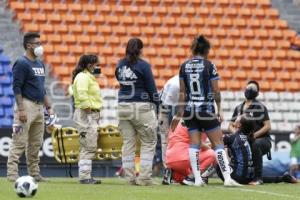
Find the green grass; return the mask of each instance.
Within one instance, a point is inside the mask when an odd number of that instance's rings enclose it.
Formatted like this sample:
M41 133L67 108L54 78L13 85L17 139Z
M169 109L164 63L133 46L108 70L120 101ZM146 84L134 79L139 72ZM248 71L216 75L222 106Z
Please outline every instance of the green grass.
M102 185L79 185L76 179L58 178L53 178L45 183L39 183L39 186L37 194L33 199L38 200L128 200L191 200L201 200L239 200L243 199L252 200L273 200L300 199L300 184L267 184L260 186L245 186L241 188L224 188L221 182L216 179L210 179L210 184L203 188L182 186L178 185L166 186L160 185L148 187L136 186L128 186L123 179L113 178L108 178L102 179ZM15 195L13 188L14 183L9 183L4 178L0 178L0 200L8 200L21 199ZM155 181L160 182L160 178Z

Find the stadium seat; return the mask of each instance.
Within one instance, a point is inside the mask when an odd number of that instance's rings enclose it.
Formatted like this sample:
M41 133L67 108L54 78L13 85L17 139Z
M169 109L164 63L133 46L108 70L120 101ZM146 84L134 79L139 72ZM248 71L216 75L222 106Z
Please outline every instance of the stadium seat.
M95 1L93 5L83 1L77 1L65 3L58 1L31 1L26 3L16 0L11 0L8 4L9 8L16 14L14 19L18 20L24 31L41 31L45 50L45 61L50 67L53 74L62 80L71 80L68 74L72 71L80 55L87 52L99 55L103 73L110 80L104 87L111 87L115 80L112 72L118 59L124 56L126 43L131 36L140 37L144 43L143 54L146 60L150 60L159 90L169 77L178 72L178 67L190 54L190 45L195 34L204 34L210 41L212 45L210 57L217 67L221 77L220 86L223 90L241 92L247 80L254 79L260 83L261 91L288 92L298 92L300 88L300 73L298 67L300 63L300 52L290 49L292 38L296 37L296 32L289 27L286 21L280 18L278 10L272 7L270 0L220 0L216 1L212 0L196 1L181 0L177 1L167 0L162 1L154 0L120 1L117 5L109 1ZM0 63L0 80L9 68L2 68ZM11 80L3 78L1 84L8 85ZM284 101L278 97L274 102ZM8 94L8 90L2 90L4 94ZM285 101L294 102L287 98Z
M14 121L10 118L7 118L5 117L1 119L0 122L0 127L4 127L8 128L12 127L12 122Z
M10 85L11 83L11 78L5 75L4 76L0 76L0 84L5 85Z
M276 111L289 111L288 103L279 101L278 102L274 102L274 107Z
M261 81L259 82L261 91L265 91L263 92L267 91L270 91L271 87L270 89L270 83L267 81Z
M277 130L281 131L292 130L293 128L291 124L286 122L281 122L283 123L277 123Z
M283 101L294 101L294 97L293 93L287 92L283 92L279 93L280 100Z
M291 82L293 81L284 82L286 83L286 88L288 91L295 92L299 92L299 88L298 90L299 86L299 83L295 81Z
M234 92L230 91L223 91L225 92L221 92L221 95L224 100L230 100L230 101L235 99L234 96Z
M295 112L299 112L300 110L300 102L289 102L288 105L290 110L291 110Z
M0 104L4 106L8 107L12 106L12 102L11 98L3 96L4 97L0 97Z
M8 117L13 118L13 116L14 112L12 107L8 107L10 108L5 108L5 116Z
M269 48L270 49L274 48L278 46L278 43L281 43L278 41L270 40L261 41L263 42L263 47ZM276 43L277 41L277 45Z
M236 91L234 94L235 98L237 101L241 101L245 100L244 92L242 91Z
M12 96L10 97L14 96L14 94L12 90L12 87L10 86L6 87L3 87L3 92L4 96Z
M285 112L287 113L283 113L284 120L285 118L287 122L299 122L298 119L299 121L297 113L289 112Z
M276 92L265 92L265 96L266 100L271 101L278 101L279 99L279 94Z
M269 116L272 116L270 118L272 122L282 122L283 121L283 117L282 113L278 112L269 112Z
M0 61L2 65L9 65L10 63L10 59L6 56L4 54L0 54Z
M266 102L264 103L269 112L271 111L271 112L275 111L274 105L273 102Z

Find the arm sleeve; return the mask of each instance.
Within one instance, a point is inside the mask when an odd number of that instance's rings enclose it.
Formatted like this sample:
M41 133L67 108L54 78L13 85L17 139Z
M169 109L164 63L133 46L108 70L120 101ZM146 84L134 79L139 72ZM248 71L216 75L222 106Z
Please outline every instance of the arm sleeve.
M88 77L83 74L79 74L81 75L77 75L76 77L77 81L76 79L77 85L76 83L77 95L78 101L80 101L81 102L79 106L79 107L83 109L90 108L91 106L91 102L88 96L87 91L88 93L89 82Z
M264 105L264 116L262 121L264 121L262 122L270 120L268 113L268 111L266 107Z
M209 79L212 80L219 80L220 78L218 73L217 70L216 66L214 64L211 64L210 68L209 66Z
M13 66L12 70L13 78L13 91L15 96L21 94L23 94L22 93L21 89L24 84L25 78L27 75L26 64L19 61L16 61L14 65Z
M144 75L146 88L150 96L151 102L152 100L158 107L159 103L159 95L157 91L156 85L154 79L153 73L152 72L151 67L150 65L146 65L144 68Z
M231 122L235 122L236 119L238 115L238 107L235 107L231 120Z

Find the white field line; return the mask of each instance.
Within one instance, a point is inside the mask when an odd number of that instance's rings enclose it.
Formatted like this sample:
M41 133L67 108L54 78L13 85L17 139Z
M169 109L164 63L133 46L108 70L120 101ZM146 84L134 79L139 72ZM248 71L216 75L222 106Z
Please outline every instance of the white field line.
M220 187L216 186L216 188L223 189L227 189L236 190L236 189L243 192L247 192L256 193L265 194L273 196L282 197L293 199L300 199L300 197L295 196L286 194L282 194L268 191L261 190L257 190L242 188L238 187L234 188L224 187Z

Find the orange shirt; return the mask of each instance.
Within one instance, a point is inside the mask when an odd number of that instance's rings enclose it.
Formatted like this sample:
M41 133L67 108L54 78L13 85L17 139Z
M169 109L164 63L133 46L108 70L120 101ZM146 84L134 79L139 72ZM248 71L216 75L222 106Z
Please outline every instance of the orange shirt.
M184 127L180 122L174 132L169 131L168 138L168 143L166 153L166 163L189 160L189 150L188 152L190 142L189 135L187 127ZM206 134L202 134L202 141L206 142L207 138Z

